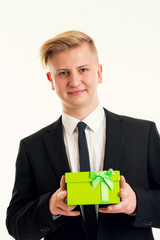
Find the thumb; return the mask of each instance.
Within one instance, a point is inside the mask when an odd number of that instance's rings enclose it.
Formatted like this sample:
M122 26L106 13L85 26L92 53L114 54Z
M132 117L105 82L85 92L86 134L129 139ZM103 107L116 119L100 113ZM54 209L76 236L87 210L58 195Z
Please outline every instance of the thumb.
M126 182L124 176L121 175L120 178L120 187L123 188L125 187Z
M64 174L61 178L60 182L60 186L61 190L65 190L66 189L65 184L65 177Z
M111 169L110 167L108 171L111 171L109 170L113 171L112 167Z

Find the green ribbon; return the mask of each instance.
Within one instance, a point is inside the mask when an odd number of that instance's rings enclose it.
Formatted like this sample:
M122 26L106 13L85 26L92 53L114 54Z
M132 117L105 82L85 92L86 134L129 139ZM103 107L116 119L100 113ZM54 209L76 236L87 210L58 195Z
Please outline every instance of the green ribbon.
M94 189L96 189L96 187L97 187L100 182L101 184L101 196L102 204L110 203L109 202L108 187L111 190L113 190L114 182L111 178L114 174L115 173L111 170L107 171L99 171L101 172L91 171L90 174L90 178L94 179L93 180L91 183Z

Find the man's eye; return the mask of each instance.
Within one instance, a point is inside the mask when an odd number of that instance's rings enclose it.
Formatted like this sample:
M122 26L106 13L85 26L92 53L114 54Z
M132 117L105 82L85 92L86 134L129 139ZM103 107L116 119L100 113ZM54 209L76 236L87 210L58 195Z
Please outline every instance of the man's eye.
M62 72L60 72L59 75L65 76L69 73L65 71L64 71Z
M80 68L80 72L84 72L88 70L86 68L82 68L81 70Z

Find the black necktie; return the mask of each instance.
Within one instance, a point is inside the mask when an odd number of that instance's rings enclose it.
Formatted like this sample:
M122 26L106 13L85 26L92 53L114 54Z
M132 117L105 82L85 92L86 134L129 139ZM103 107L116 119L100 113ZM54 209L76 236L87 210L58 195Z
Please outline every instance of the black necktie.
M90 166L88 149L86 137L85 132L86 124L83 122L79 122L77 126L78 126L78 132L79 130L78 139L79 151L80 167L80 171L90 171ZM95 206L93 205L85 205L83 206L84 218L85 222L89 237L89 239L95 240L97 239L96 234L97 236L97 221L96 217Z

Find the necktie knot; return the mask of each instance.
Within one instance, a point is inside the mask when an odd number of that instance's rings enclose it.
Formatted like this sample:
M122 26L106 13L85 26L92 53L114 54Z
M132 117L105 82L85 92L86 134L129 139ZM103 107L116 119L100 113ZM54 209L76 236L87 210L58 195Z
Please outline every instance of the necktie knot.
M77 125L79 133L83 133L87 125L83 122L79 122Z

